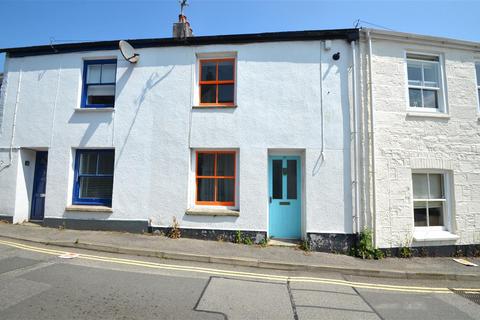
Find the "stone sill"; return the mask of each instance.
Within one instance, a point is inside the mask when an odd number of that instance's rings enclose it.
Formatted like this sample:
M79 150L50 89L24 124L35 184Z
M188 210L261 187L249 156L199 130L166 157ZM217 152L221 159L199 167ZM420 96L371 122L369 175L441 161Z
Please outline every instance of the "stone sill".
M186 215L197 216L228 216L239 217L240 213L239 211L227 209L223 209L199 208L190 208L192 209L187 209L185 213Z
M195 105L191 107L193 108L191 109L234 109L238 107L237 105L207 105L201 106L203 105Z
M414 117L433 118L446 119L450 119L450 115L445 113L427 112L412 112L410 111L406 113L407 117Z
M86 212L97 212L112 213L113 209L109 207L104 206L86 205L70 205L65 208L66 211Z
M86 112L114 112L115 110L115 108L75 108L74 111L77 112L81 113Z
M418 242L439 241L455 241L459 239L459 236L451 233L447 231L414 231L413 238L414 241Z

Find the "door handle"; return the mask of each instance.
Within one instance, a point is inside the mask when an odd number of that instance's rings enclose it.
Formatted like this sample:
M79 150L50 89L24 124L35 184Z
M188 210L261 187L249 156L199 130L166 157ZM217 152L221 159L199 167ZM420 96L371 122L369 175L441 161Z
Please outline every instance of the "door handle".
M272 196L270 196L269 199L269 203L272 203Z

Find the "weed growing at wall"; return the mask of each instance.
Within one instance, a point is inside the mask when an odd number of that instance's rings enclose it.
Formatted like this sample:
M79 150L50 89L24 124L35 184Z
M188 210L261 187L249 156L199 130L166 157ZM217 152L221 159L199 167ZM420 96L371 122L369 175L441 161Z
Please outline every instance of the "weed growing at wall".
M354 251L354 255L363 259L380 259L384 258L384 253L380 249L374 248L373 241L373 235L372 231L368 229L364 229L360 234L358 243Z
M173 217L173 219L171 229L169 235L169 237L173 239L177 239L181 237L180 225L179 224L176 218L177 217Z

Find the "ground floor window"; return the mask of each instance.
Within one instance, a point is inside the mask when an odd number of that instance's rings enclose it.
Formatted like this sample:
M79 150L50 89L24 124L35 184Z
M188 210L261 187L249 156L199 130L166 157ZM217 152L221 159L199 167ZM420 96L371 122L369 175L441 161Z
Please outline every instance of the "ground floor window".
M111 206L112 198L114 163L114 150L77 150L75 160L75 176L73 198L73 204L102 205Z
M233 206L235 205L236 163L236 153L233 151L197 151L196 156L196 204L205 205L210 205Z
M443 227L445 224L445 215L447 208L447 199L445 189L445 175L438 173L412 173L414 208L414 227Z

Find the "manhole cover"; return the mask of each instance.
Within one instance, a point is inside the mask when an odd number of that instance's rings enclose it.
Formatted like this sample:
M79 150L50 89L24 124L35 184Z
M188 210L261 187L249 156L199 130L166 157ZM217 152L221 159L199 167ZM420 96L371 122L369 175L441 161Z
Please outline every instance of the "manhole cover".
M475 303L480 305L480 291L478 290L473 291L469 290L451 289L451 291Z

